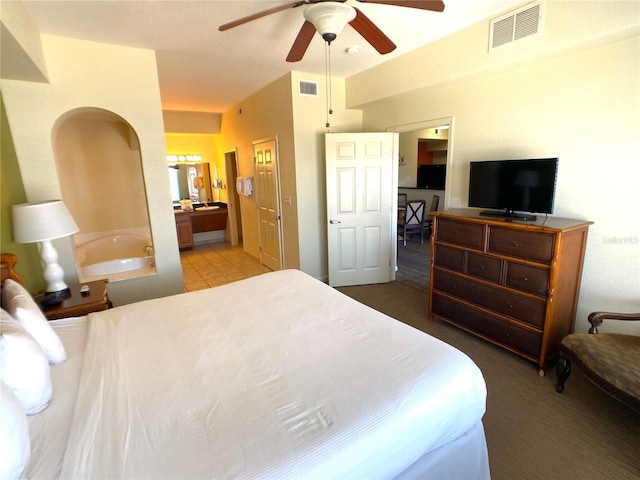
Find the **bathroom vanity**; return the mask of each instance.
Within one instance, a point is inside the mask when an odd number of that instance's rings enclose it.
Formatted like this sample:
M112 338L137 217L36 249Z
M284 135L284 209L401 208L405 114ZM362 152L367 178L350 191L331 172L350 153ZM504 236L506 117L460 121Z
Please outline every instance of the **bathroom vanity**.
M228 212L226 205L221 203L216 203L215 205L209 206L195 207L192 211L174 210L179 249L191 249L194 245L194 234L198 233L224 230L226 229Z

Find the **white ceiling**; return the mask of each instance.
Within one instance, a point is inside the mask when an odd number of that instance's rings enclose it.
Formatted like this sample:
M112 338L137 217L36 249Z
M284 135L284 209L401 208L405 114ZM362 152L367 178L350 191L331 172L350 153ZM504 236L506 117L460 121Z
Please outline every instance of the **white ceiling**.
M315 36L302 61L288 64L285 59L303 22L303 6L282 11L223 32L217 31L220 25L275 6L292 3L292 1L250 0L223 1L211 0L83 0L48 0L44 1L28 0L23 5L38 29L43 33L156 50L158 70L163 109L208 112L222 112L291 70L324 74L325 43L319 35ZM399 48L384 56L379 54L349 25L331 45L331 72L333 76L348 77L482 20L489 19L522 4L524 0L445 0L445 11L440 13L402 7L364 3L348 0L370 18ZM358 55L348 55L345 50L351 46L359 46Z

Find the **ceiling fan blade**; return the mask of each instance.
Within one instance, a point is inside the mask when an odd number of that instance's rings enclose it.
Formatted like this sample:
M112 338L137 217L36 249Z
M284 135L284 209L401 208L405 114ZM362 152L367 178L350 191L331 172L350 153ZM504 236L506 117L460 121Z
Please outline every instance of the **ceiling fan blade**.
M294 2L274 7L227 23L222 25L217 29L220 31L225 31L235 27L249 22L263 17L265 16L292 8L298 7L307 3L305 0L300 0Z
M296 62L302 59L316 31L314 25L310 22L305 20L296 38L286 59L287 62Z
M385 54L395 50L396 46L372 21L356 8L356 17L350 23L351 26L381 54Z
M413 8L432 11L440 12L444 11L445 6L443 1L439 0L356 0L364 3L371 3L391 5Z

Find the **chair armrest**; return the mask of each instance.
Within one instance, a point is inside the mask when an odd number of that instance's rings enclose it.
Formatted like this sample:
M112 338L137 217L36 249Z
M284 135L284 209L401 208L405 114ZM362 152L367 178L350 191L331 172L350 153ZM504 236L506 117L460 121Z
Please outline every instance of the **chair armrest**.
M600 327L605 319L620 320L624 320L635 321L640 320L640 313L624 313L602 312L593 312L588 316L588 320L592 325L588 332L591 334L598 334L598 327Z

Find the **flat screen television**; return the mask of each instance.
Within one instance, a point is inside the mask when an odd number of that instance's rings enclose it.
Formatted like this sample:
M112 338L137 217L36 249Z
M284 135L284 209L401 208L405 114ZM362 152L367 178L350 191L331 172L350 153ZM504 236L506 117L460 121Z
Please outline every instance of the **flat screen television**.
M446 164L431 164L427 165L419 165L418 171L417 188L443 190L445 189L446 169Z
M468 203L469 207L493 209L480 212L481 214L508 217L524 220L536 220L534 213L542 213L549 214L553 213L558 162L558 158L545 158L541 159L532 159L477 161L470 162L470 175Z

